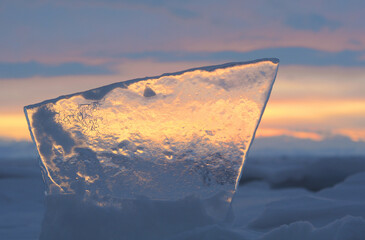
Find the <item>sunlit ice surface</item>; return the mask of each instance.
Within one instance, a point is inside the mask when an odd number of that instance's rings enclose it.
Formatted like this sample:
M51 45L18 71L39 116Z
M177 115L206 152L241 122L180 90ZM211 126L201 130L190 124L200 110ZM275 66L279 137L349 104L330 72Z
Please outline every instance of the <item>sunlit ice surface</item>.
M84 92L63 96L25 107L25 112L32 137L38 149L46 185L46 195L69 194L79 196L86 201L90 200L100 206L114 204L116 199L126 199L130 200L144 198L159 201L177 201L188 198L193 198L203 202L208 215L218 219L225 218L242 172L243 164L271 91L276 75L279 61L275 59L262 59L249 62L230 63L221 65L198 68L164 75L120 82Z

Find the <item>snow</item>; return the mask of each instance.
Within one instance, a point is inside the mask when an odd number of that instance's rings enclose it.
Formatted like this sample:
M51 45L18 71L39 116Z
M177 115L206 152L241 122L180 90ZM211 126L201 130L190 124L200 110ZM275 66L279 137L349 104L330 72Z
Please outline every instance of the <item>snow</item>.
M118 232L114 232L115 236L119 234L135 239L176 239L180 240L193 239L231 239L264 240L288 239L311 240L352 240L363 239L365 226L365 171L348 171L360 167L361 160L365 165L365 157L340 157L329 158L307 157L306 159L298 158L271 158L260 159L250 158L246 161L253 165L257 164L256 171L261 170L262 178L257 180L245 181L240 186L232 204L233 210L230 218L224 223L219 224L211 222L209 218L199 214L199 204L191 204L192 199L185 201L180 201L181 209L185 202L185 211L178 211L172 206L147 201L139 199L139 215L109 211L104 212L94 206L92 211L86 207L75 207L73 203L68 206L64 200L61 205L57 205L57 200L47 204L56 204L56 207L50 207L46 212L44 205L43 185L39 168L35 159L12 161L0 161L1 176L0 181L0 239L37 239L41 231L41 226L44 212L46 215L43 224L51 224L57 223L57 219L52 223L46 214L53 214L55 210L59 213L69 211L69 218L71 222L55 225L63 236L69 232L64 225L85 223L84 228L89 224L95 228L100 228L100 220L117 223ZM315 179L318 174L315 170L310 176L311 169L333 165L337 172L346 178L337 178L337 182L332 186L327 186L315 191L308 190L305 184L288 187L284 185L279 188L271 188L273 176L279 176L283 182L293 177L290 171L284 171L286 164L295 169L297 174ZM322 179L330 178L334 171L322 171ZM102 238L96 235L87 239L108 239L108 235ZM250 175L251 168L247 168L245 174ZM165 216L161 217L157 212L166 212ZM79 216L84 216L83 221L77 221ZM20 172L16 175L12 174L2 175L7 172L11 173ZM109 232L109 239L112 239L113 232ZM53 235L52 239L63 239ZM81 212L88 214L76 214ZM192 225L201 225L197 227Z

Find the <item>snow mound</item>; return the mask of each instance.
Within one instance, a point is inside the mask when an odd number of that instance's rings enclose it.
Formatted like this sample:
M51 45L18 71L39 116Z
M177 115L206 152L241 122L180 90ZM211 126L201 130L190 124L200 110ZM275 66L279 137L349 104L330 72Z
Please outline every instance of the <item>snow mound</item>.
M306 240L362 240L365 235L365 222L364 218L358 217L346 216L327 225L319 228L314 227L311 223L307 222L296 222L289 225L284 225L262 236L257 240L281 240L285 239Z
M312 195L306 195L298 197L294 197L272 202L266 205L264 210L261 215L250 223L249 226L255 229L271 229L279 227L282 225L294 223L300 221L308 221L316 227L322 227L338 219L340 219L346 216L353 216L365 218L365 205L364 201L365 197L363 184L365 181L365 173L358 173L332 188L327 189Z
M348 177L357 173L365 171L365 157L359 156L355 156L351 157L327 157L323 158L303 157L286 158L282 157L272 158L247 158L245 166L245 173L241 180L241 184L256 180L262 180L268 183L273 188L298 188L296 187L304 188L311 191L318 191L335 185L344 181Z

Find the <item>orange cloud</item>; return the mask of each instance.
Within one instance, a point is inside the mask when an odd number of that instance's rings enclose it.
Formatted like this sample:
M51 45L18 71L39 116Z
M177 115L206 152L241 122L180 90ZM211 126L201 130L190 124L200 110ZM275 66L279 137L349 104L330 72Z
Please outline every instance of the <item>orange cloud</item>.
M259 128L256 134L256 137L270 137L281 136L286 135L284 136L289 136L302 139L310 139L315 141L319 141L323 140L324 137L319 134L314 132L294 131L292 131L287 129L263 128Z
M365 141L365 129L348 129L344 128L346 129L337 129L333 132L336 134L348 136L350 138L354 141Z

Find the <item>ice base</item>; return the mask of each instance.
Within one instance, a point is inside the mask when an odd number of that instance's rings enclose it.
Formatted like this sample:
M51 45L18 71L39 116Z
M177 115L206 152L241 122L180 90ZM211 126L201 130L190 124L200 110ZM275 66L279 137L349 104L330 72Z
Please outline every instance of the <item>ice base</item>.
M278 65L278 59L263 59L250 62L233 63L187 70L180 72L122 82L79 93L63 96L25 107L25 111L31 134L39 153L48 195L73 195L85 202L89 201L98 206L109 206L118 207L112 199L130 200L144 198L153 201L175 202L184 199L197 199L204 203L204 212L210 217L217 220L225 218L242 172L243 164L271 91L276 76Z

